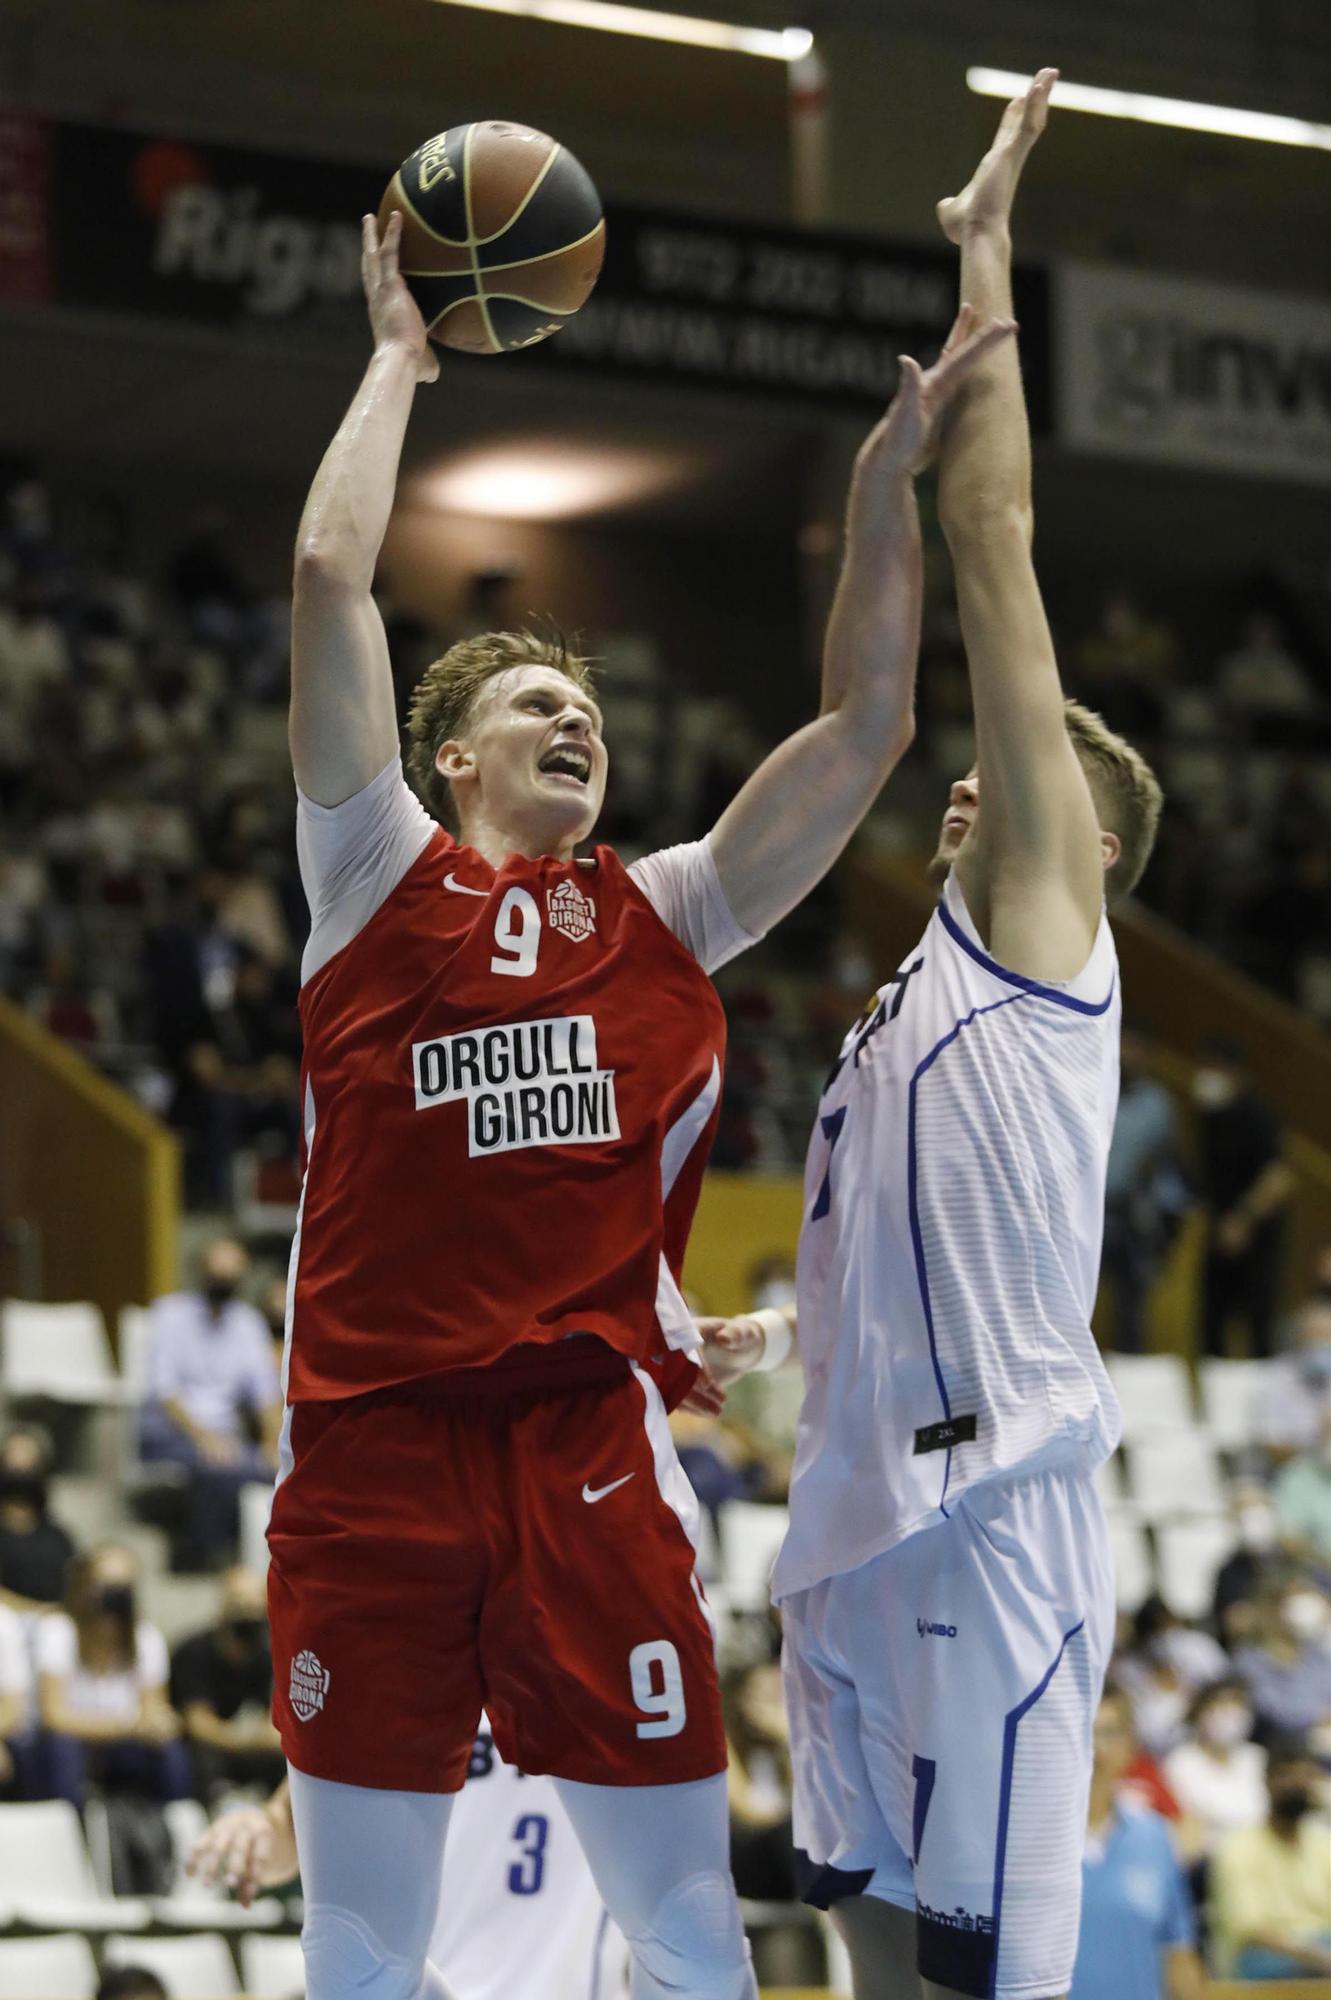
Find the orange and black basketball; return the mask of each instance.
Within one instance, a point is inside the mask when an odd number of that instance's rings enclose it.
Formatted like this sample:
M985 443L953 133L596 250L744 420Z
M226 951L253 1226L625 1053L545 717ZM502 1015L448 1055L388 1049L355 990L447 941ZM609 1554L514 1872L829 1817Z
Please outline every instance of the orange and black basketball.
M429 140L402 164L385 193L378 217L381 232L395 207L404 214L399 267L421 310L432 339L451 347L490 355L533 345L557 331L590 295L602 263L605 233L600 198L587 172L568 150L546 134L516 123L490 120L453 127Z

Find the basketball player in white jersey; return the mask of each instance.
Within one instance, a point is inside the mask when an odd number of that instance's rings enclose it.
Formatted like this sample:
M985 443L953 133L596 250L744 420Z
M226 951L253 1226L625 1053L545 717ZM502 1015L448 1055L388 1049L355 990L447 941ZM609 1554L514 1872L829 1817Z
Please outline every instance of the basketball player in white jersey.
M607 1915L552 1779L526 1775L501 1761L484 1717L446 1838L449 1896L442 1899L428 1958L456 2000L625 2000L628 1990L628 1948ZM287 1882L298 1872L288 1788L285 1782L264 1807L235 1807L211 1823L194 1847L189 1870L203 1882L223 1882L246 1907L259 1890ZM363 1865L373 1870L376 1855L367 1849Z
M1144 761L1095 717L1065 702L1032 563L1029 443L1017 353L1010 344L977 366L941 448L940 511L953 558L977 729L976 767L952 787L933 873L941 900L923 936L848 1033L824 1090L809 1156L798 1270L798 1338L806 1379L786 1541L775 1565L796 1781L795 1836L807 1870L807 1899L832 1910L850 1952L857 2000L900 2000L912 1993L1045 2000L1068 1993L1076 1947L1092 1721L1112 1638L1114 1599L1106 1529L1091 1477L1119 1440L1120 1415L1090 1329L1100 1255L1106 1159L1116 1103L1120 1007L1115 952L1104 904L1131 889L1149 856L1162 795ZM1009 214L1020 170L1045 121L1053 70L1008 108L996 141L964 193L939 207L944 230L961 248L961 293L981 315L1011 313ZM745 1321L708 1340L720 1378L777 1360L789 1328Z

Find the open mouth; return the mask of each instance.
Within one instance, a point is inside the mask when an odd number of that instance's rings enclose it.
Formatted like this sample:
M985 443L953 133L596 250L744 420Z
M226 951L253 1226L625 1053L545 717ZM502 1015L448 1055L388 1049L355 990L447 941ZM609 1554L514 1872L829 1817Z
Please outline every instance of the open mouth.
M564 776L585 787L589 783L592 764L590 752L577 745L566 744L555 747L542 758L538 767L542 774Z

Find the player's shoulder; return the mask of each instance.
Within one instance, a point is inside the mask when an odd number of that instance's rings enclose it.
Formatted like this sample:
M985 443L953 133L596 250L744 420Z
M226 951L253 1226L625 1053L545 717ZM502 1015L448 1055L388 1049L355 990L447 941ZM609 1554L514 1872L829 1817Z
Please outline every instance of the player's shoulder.
M1046 1004L1056 1018L1107 1021L1112 1016L1118 992L1117 954L1111 927L1103 910L1086 962L1073 977L1063 980L1038 979L1003 964L994 956L973 920L954 870L943 887L929 930L934 946L961 967L966 982L1002 998L1025 998Z

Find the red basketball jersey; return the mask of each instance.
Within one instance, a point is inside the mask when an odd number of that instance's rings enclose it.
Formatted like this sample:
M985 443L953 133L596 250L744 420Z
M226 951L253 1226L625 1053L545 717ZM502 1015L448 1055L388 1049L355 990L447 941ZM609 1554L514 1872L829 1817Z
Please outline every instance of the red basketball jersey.
M635 1361L649 1361L690 1339L676 1284L719 1104L725 1018L710 979L665 924L610 848L598 847L592 862L512 857L498 871L440 829L363 928L303 987L305 1153L287 1381L288 1402L345 1398L437 1372L491 1365L518 1343L548 1344L587 1331Z

